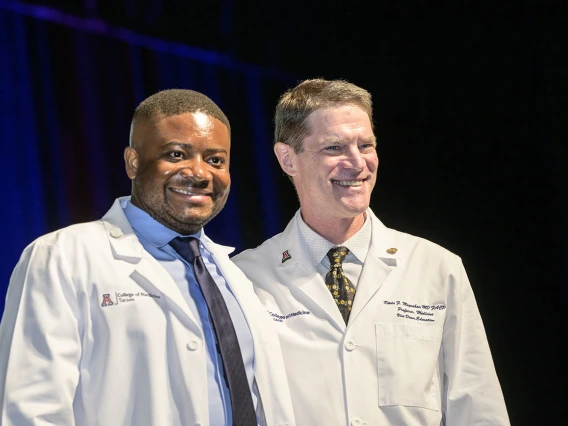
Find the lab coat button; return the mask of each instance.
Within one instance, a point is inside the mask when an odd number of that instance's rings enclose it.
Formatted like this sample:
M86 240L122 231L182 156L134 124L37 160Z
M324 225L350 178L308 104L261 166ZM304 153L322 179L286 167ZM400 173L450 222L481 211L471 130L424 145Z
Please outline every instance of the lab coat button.
M357 418L355 418L351 420L350 425L353 426L359 426L363 424L361 420Z
M194 340L187 343L187 349L191 351L195 351L199 346L199 345L198 341Z
M118 238L122 236L123 234L122 230L119 228L114 228L114 229L110 231L110 235L114 238Z
M352 351L354 350L356 346L354 342L350 340L345 343L345 349L348 351Z

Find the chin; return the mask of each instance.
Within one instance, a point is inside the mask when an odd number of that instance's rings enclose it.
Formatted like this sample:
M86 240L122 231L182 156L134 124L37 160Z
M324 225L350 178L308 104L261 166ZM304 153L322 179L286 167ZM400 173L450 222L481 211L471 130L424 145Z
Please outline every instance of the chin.
M178 220L183 223L189 226L203 226L212 219L212 214L209 212L198 213L194 211L192 212L187 212L185 214L178 216Z
M340 200L341 207L340 208L345 211L349 211L355 214L364 212L369 206L369 200L365 199L344 199L346 198Z
M356 205L358 206L350 205L344 205L342 209L342 210L345 214L346 217L352 217L354 218L362 214L367 210L368 206L369 205Z

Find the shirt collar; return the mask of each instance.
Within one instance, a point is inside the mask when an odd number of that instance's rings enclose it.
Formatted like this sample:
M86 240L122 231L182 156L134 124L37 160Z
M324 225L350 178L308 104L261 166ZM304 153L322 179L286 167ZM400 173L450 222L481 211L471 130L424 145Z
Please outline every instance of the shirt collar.
M371 243L372 228L369 214L367 212L364 224L361 229L345 242L341 244L335 245L314 231L306 224L301 216L300 209L296 214L299 235L303 245L308 252L314 265L318 265L324 258L332 247L337 246L346 246L350 251L360 262L364 262Z
M170 229L157 221L153 218L145 211L132 204L129 196L122 200L121 205L126 216L132 227L139 236L143 238L151 244L158 248L162 248L168 244L173 239L179 236L184 236ZM206 236L201 228L197 233L190 235L200 240Z

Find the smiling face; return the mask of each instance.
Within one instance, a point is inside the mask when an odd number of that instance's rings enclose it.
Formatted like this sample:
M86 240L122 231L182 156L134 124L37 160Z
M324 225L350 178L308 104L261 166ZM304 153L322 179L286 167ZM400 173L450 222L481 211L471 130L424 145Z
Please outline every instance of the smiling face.
M162 224L183 235L195 233L221 211L227 200L231 183L229 171L230 136L227 127L217 119L200 112L165 117L161 116L148 120L141 120L133 124L131 137L134 145L125 149L125 160L127 173L133 184L131 201L135 205L145 211Z
M275 152L284 171L292 177L300 202L302 215L305 222L316 230L340 220L364 222L364 212L368 208L372 191L375 184L378 166L378 158L376 150L376 142L368 114L357 106L348 104L335 107L323 108L314 111L308 118L308 126L311 134L303 140L303 150L297 153L288 145L279 142L275 146Z

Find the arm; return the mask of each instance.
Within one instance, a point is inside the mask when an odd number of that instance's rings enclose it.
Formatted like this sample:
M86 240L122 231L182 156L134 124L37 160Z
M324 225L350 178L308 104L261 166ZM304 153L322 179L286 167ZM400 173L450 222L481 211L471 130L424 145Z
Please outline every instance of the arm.
M502 393L495 370L484 328L472 289L461 261L459 261L459 273L453 280L449 298L447 318L444 328L443 343L444 369L444 390L442 405L446 426L469 426L473 425L494 426L506 426L510 425Z
M51 425L74 426L73 402L79 378L79 363L81 352L79 310L69 268L58 247L40 240L29 246L24 252L12 275L7 295L4 313L0 327L0 423L4 426Z

